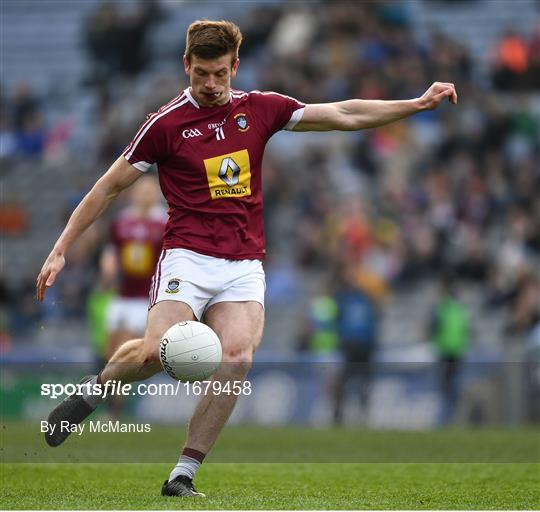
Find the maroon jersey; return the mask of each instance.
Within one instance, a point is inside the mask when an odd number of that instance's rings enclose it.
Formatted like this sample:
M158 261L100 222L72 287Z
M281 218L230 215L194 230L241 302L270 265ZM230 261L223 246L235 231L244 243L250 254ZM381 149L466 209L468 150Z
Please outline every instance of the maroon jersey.
M155 207L148 216L143 218L136 216L132 210L128 209L120 214L111 227L111 241L117 251L120 263L121 275L119 290L119 295L123 297L138 298L147 298L149 291L152 277L161 251L163 234L167 217L164 209L160 207Z
M230 259L262 259L265 253L264 242L261 167L265 145L272 135L282 129L291 129L302 117L305 105L292 98L273 92L253 91L249 93L232 90L230 100L226 105L200 108L187 87L179 96L150 115L124 153L124 157L139 170L146 171L153 163L157 163L161 188L169 206L169 219L165 232L163 249L186 248L207 255Z

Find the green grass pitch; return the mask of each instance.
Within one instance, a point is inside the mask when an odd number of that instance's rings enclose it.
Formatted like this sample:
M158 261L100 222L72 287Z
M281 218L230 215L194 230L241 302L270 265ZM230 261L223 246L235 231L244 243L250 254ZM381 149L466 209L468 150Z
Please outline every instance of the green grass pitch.
M207 499L193 499L163 498L159 494L161 484L170 469L170 465L160 464L9 464L2 467L2 508L21 509L305 509L539 509L538 464L360 464L294 463L283 464L211 463L202 468L196 478L198 489L207 493Z
M539 433L533 430L404 432L380 432L350 429L332 429L233 427L226 428L214 451L196 477L196 487L207 494L207 499L162 498L160 488L177 457L177 448L182 443L182 428L157 427L149 434L131 437L125 434L72 438L56 450L46 447L35 425L6 423L0 433L2 444L0 473L1 489L0 509L365 509L540 509ZM347 446L354 457L345 458ZM135 464L135 454L141 462Z

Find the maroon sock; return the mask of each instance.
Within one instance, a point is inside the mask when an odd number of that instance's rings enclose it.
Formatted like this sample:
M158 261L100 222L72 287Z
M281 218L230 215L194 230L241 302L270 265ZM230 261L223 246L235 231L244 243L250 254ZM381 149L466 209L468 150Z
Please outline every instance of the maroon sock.
M197 450L186 447L182 450L182 455L189 457L199 462L200 463L202 463L206 455L206 454L203 453Z

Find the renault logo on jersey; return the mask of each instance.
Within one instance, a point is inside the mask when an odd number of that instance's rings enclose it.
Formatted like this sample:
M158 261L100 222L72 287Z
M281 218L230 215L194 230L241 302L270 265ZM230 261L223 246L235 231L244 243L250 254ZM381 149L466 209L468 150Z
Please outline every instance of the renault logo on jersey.
M203 134L200 130L196 129L187 129L183 130L182 134L184 138L191 138L199 136L202 136Z
M230 187L237 185L239 181L240 169L238 165L234 161L231 157L227 157L223 159L220 167L218 175L222 180L225 183Z
M210 193L212 199L217 199L247 196L251 195L251 180L250 163L248 151L246 149L204 160L204 163L207 175Z
M250 129L249 128L246 115L247 114L241 113L234 115L234 118L239 128L239 131L244 132L245 132Z

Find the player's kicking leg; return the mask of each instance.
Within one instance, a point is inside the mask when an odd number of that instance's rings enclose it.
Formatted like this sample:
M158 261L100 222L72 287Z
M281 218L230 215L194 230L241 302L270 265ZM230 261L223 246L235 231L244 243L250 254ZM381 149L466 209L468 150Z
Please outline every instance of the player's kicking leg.
M146 332L144 338L127 341L116 352L99 375L84 377L80 383L105 385L111 381L122 381L122 383L144 380L161 371L158 353L161 336L172 325L177 322L196 319L190 307L182 302L163 301L157 304L149 311ZM71 428L66 428L65 424L70 426L80 423L91 414L103 400L101 396L92 395L84 386L82 395L78 394L70 395L51 412L48 418L50 428L45 435L46 442L51 446L57 446L64 442L71 432Z
M223 363L212 378L223 382L243 380L250 369L253 353L261 341L264 321L264 310L258 302L250 301L248 302L224 302L215 304L208 309L205 316L205 323L213 329L221 340L223 352ZM202 496L193 487L192 480L206 454L210 451L223 427L227 421L236 403L238 396L226 393L216 394L209 393L200 400L189 423L186 443L179 461L162 487L162 494L166 496Z

